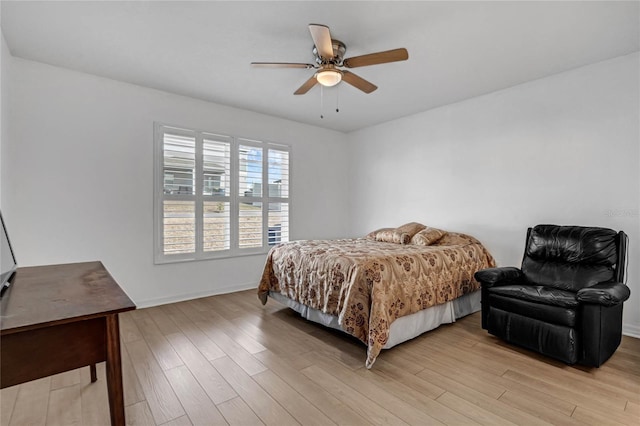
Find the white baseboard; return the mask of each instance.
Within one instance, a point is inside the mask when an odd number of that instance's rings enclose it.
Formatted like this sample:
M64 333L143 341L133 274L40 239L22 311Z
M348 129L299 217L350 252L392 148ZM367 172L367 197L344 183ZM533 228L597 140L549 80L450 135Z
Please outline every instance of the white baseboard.
M623 333L624 335L636 338L640 338L640 325L634 324L623 324Z
M252 289L256 289L256 302L258 302L257 293L257 287L256 283L252 283L248 284L241 284L220 288L213 289L208 291L184 294L174 296L150 299L135 302L138 309L173 303L211 296L224 294Z

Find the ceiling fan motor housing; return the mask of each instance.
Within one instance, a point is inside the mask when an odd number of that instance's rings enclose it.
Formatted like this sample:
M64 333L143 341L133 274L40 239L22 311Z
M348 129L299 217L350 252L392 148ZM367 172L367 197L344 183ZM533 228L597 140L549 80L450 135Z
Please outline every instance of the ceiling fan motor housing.
M316 46L313 46L312 52L315 57L315 62L319 65L327 64L331 64L341 66L344 56L346 52L346 45L342 42L332 38L333 58L321 58L319 54Z

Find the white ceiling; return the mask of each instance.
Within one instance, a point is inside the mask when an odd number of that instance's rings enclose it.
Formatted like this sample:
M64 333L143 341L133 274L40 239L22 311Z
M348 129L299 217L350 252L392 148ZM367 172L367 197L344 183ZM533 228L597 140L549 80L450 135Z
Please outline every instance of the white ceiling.
M137 2L1 2L2 30L11 53L16 56L179 94L347 132L494 91L584 65L640 50L640 2L581 2L392 2L216 2ZM320 90L318 85L303 97L292 94L312 74L313 70L251 68L250 61L312 62L312 43L307 26L310 22L329 25L333 37L347 43L347 57L402 47L409 49L409 61L353 69L357 74L380 87L369 96L344 83L324 91L324 119L320 119ZM334 112L338 91L340 112Z

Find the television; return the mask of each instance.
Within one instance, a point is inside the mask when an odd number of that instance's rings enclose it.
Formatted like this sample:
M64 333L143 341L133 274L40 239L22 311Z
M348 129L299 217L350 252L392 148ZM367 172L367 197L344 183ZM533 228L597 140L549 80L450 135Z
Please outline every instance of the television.
M0 290L0 299L11 284L16 271L17 265L16 259L8 235L6 225L0 211L1 232L0 251L0 281L1 285Z

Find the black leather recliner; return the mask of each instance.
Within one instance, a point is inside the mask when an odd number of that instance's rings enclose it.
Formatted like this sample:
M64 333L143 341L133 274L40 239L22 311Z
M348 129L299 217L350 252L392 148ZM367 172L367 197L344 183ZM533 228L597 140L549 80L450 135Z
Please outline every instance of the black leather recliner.
M629 298L630 292L624 281L627 238L625 233L603 228L570 226L538 225L528 229L524 257L521 268L503 267L482 270L475 273L475 279L481 283L482 307L482 327L492 334L505 340L570 364L576 363L598 367L614 353L621 341L623 302Z

